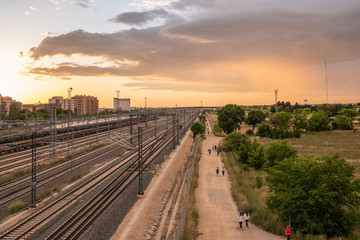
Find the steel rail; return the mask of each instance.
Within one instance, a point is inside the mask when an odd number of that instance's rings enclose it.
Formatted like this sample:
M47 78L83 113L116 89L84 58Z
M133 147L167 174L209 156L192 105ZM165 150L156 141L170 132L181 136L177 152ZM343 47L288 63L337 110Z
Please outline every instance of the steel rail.
M9 237L12 239L18 239L25 235L32 230L37 226L37 227L56 214L72 203L81 196L88 192L94 188L110 175L119 170L125 164L135 158L136 160L137 154L134 150L128 157L119 163L109 167L91 177L91 178L61 197L55 201L29 217L20 223L12 227L12 228L0 235L0 239ZM144 148L148 149L152 147L152 146L156 140L153 140L148 142ZM64 201L66 198L70 198L70 195L77 193L75 192L80 192L75 196L71 199ZM32 221L35 222L30 227L25 225ZM19 233L21 234L16 234L17 230L21 231L21 228L27 228ZM41 214L47 215L42 217ZM94 181L96 183L89 184ZM57 204L62 205L57 207ZM40 221L35 219L40 218ZM15 233L16 236L12 235Z

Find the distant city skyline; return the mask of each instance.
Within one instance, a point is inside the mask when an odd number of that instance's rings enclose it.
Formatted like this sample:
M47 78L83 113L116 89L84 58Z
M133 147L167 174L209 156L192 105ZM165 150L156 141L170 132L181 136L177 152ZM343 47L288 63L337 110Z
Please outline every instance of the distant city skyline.
M67 97L67 89L72 86L74 95L89 95L98 97L101 107L113 107L113 98L117 96L116 90L120 91L119 98L130 98L132 106L144 106L147 97L147 107L201 106L220 106L230 103L241 105L267 105L275 103L274 90L278 89L278 101L286 101L313 104L326 103L325 60L327 61L328 91L329 103L359 103L360 75L360 2L356 0L324 0L312 1L290 0L180 0L176 1L164 0L42 0L0 0L0 67L1 94L25 103L47 102L48 98L55 96Z

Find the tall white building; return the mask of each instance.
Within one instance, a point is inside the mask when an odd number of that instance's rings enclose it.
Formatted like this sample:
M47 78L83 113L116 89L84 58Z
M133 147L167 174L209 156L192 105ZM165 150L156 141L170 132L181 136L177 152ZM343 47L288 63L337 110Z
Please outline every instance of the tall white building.
M126 111L130 111L130 99L128 98L114 98L113 101L113 108L116 110Z

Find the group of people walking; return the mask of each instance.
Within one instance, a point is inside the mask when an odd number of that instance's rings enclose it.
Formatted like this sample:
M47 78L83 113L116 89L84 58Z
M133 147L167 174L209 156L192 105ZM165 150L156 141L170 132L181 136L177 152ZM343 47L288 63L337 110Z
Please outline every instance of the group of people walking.
M217 152L217 156L219 156L220 150L216 145L213 145L211 149L210 147L208 150L208 152L210 156L212 151L216 151Z
M243 229L242 225L245 220L246 226L248 229L249 225L248 227L248 222L250 218L250 217L249 213L247 211L242 215L241 211L238 218L239 226L240 224L240 229Z
M219 166L218 168L217 166L216 171L217 177L219 173ZM222 172L223 177L225 173L225 169L223 166L222 171Z
M245 220L246 227L248 228L249 226L248 227L248 222L250 218L250 216L248 212L247 211L242 215L241 211L239 214L238 220L240 227L240 229L243 229L243 226L242 225ZM287 229L286 229L285 233L287 237L287 240L290 240L291 236L291 232L290 225L287 225Z

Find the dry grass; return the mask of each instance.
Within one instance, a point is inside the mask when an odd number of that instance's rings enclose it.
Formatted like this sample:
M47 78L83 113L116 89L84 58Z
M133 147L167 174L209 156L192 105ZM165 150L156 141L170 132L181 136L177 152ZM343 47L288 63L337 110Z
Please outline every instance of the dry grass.
M256 188L256 177L260 177L263 183L265 183L265 172L261 171L255 171L254 169L250 169L250 171L243 171L241 168L241 164L234 160L231 153L222 153L222 158L231 182L231 187L232 195L240 212L249 211L251 218L251 222L265 230L279 235L283 234L285 227L280 221L279 218L268 210L265 204L266 197L268 196L268 187L264 184L261 188Z
M349 160L360 160L360 131L352 132L354 131L341 131L337 130L335 131L313 132L301 135L301 138L294 138L288 139L289 143L298 150L299 156L312 155L322 156L331 155L334 153L338 153L342 157ZM267 145L273 139L263 138L257 138L260 143Z
M199 234L198 229L198 221L199 217L198 212L196 208L196 205L195 192L198 185L199 169L199 162L201 158L201 155L202 141L199 141L197 148L197 152L194 164L193 173L192 173L190 189L188 199L188 203L186 212L185 223L183 233L181 239L184 240L196 240Z
M339 156L347 160L349 164L355 167L355 173L356 177L360 177L360 131L343 131L338 130L334 131L312 132L306 134L302 134L300 138L292 138L287 140L293 147L297 149L299 156L313 155L320 156L324 156L331 155L335 153L339 153ZM265 146L274 139L256 137L259 143L263 144Z

